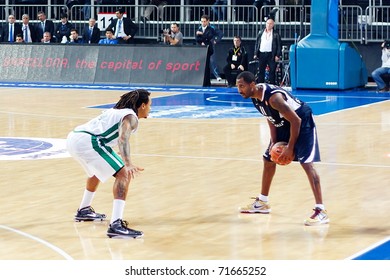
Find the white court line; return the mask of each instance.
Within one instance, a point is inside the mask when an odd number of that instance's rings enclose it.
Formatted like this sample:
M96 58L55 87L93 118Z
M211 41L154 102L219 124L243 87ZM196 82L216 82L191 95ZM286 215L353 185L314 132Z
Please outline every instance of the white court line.
M29 234L16 229L12 228L2 225L0 225L0 228L16 233L36 241L51 249L56 252L62 256L67 260L73 260L73 258L65 252L59 248L48 242L39 238Z
M219 99L219 96L212 96L207 98L206 99L206 100L211 102L218 103L224 103L231 104L231 103L238 104L252 104L252 102L239 101L227 100L216 100ZM332 98L331 98L327 96L326 95L325 99L316 101L306 101L307 104L311 103L323 103L327 102L332 101Z
M345 259L347 260L351 260L364 254L387 242L388 241L390 241L390 237L388 237L383 240L376 243L361 251Z
M339 109L335 111L321 114L319 115L314 115L317 116L325 116L337 113L346 111L353 110L360 108L369 107L379 104L383 103L384 102L390 102L390 100L383 100L378 102L365 104L349 108Z
M48 114L32 113L17 112L9 111L0 111L0 115L2 113L6 114L21 115L26 116L43 117L58 118L62 119L66 118L73 119L89 119L89 117L68 116L64 116L52 114Z
M149 154L134 154L134 156L155 157L175 158L194 159L199 159L220 160L242 161L262 162L262 159L254 159L236 158L222 157L194 156L179 156L169 155ZM322 165L339 166L344 166L363 167L384 168L390 168L390 165L360 164L337 163L327 162L314 162L314 164ZM298 164L298 162L291 162L294 163Z

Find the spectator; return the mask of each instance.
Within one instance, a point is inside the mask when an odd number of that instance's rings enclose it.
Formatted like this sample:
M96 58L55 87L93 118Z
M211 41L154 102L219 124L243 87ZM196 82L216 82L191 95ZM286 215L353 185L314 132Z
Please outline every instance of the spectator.
M91 11L92 7L91 4L91 0L84 0L84 5L82 9L83 15L84 20L92 18L91 17ZM97 1L95 0L94 1L94 5L101 5L102 0Z
M23 35L21 34L17 34L15 39L15 43L25 43L24 38L23 40Z
M164 30L163 34L165 43L171 45L182 45L183 43L183 35L180 30L179 25L176 23L172 23L170 29L170 31L166 30Z
M227 64L223 70L228 83L228 87L234 87L236 82L237 75L244 71L246 71L248 67L247 53L244 47L241 45L242 41L240 36L234 36L233 43L233 47L229 49L227 59L226 58Z
M185 12L185 18L184 16L185 21L190 21L197 20L199 14L207 14L207 13L205 9L205 5L210 6L211 6L213 2L212 1L214 0L184 0Z
M221 30L214 26L210 25L214 30L213 47L213 53L210 57L210 71L211 71L210 75L212 74L218 80L216 81L220 81L222 80L219 69L218 70L217 59L217 54L216 56L217 50L217 44L221 42L224 35L222 31L223 30Z
M259 21L266 20L269 18L271 18L275 19L275 15L272 13L275 13L277 11L273 9L271 11L271 7L267 7L270 6L275 6L276 4L275 0L254 0L253 4L257 9L257 10L260 14ZM248 21L254 21L252 13L250 16L250 20ZM263 18L261 18L261 15L263 15ZM263 9L261 8L264 7Z
M46 14L42 11L39 11L38 14L38 18L39 22L37 23L35 27L36 33L36 38L37 42L44 42L44 34L45 32L49 32L50 33L50 37L52 42L55 42L55 38L53 38L53 35L55 35L55 26L53 22L54 21L49 20L46 18Z
M110 29L106 29L105 36L107 37L104 39L100 39L98 43L99 44L118 44L117 38L116 40L114 37L114 35L112 30Z
M47 32L44 32L42 41L41 42L46 44L49 43L53 43L52 37L50 32L46 31Z
M214 4L212 5L212 9L214 16L214 20L217 21L224 21L226 20L227 0L215 0Z
M153 12L154 8L153 6L157 6L157 10L158 14L157 18L161 20L164 20L163 13L163 6L168 4L166 3L168 2L161 0L142 0L142 5L150 5L146 7L143 14L140 18L142 22L147 23L150 19L150 17Z
M72 29L74 29L74 28L73 24L68 21L68 17L67 14L63 13L60 17L61 17L61 22L59 23L58 24L56 28L56 38L58 43L60 42L67 41L70 35Z
M28 43L37 42L35 27L34 25L29 22L29 18L30 19L28 14L23 14L22 17L22 26L23 36L24 42Z
M15 21L15 16L11 14L11 15L8 16L8 23L5 23L2 28L1 36L2 38L2 42L8 42L12 43L15 42L17 33L18 34L22 34L22 29L20 24L16 22Z
M269 84L276 84L276 75L275 71L276 69L277 63L280 59L282 54L282 48L281 37L279 33L273 29L275 24L274 20L270 18L266 22L266 27L264 30L260 30L257 36L255 45L254 54L254 59L259 59L258 78L258 83L264 83L265 79L265 70L268 64L270 70L269 71Z
M89 21L89 23L85 28L82 35L84 43L93 44L98 44L98 43L100 39L100 30L97 26L96 23L96 19L92 18L90 18Z
M69 40L65 43L70 44L79 44L83 43L83 42L82 38L79 38L79 35L77 30L76 29L72 29L69 38Z
M207 55L205 68L205 72L203 84L204 87L208 87L211 86L210 75L210 58L214 51L213 43L214 37L214 30L210 25L210 19L208 15L202 15L201 20L201 25L196 32L195 39L196 39L196 43L201 46L207 47Z
M376 69L372 72L372 77L373 79L376 83L378 88L378 92L385 92L389 91L389 88L385 81L383 80L382 75L386 74L390 74L390 41L386 41L381 44L382 52L381 58L382 62L381 67L380 67Z
M116 11L116 16L117 18L112 20L110 25L106 28L112 30L114 33L115 38L118 40L118 44L128 44L132 41L133 41L135 35L138 31L138 26L129 18L124 17L124 9L119 7Z

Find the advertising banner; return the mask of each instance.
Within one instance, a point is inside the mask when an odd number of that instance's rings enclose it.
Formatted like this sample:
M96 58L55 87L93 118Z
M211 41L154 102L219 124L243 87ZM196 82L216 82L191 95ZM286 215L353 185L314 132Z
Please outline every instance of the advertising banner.
M68 44L64 45L52 44L0 44L0 82L21 82L54 83L95 84L144 85L179 85L202 86L207 52L206 48L198 46L183 46L179 47L154 45L74 45Z

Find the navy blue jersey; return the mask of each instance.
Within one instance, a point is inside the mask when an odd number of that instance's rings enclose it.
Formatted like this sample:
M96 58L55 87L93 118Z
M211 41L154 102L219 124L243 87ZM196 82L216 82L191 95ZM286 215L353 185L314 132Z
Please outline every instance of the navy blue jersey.
M298 161L301 163L320 161L320 155L316 127L311 108L307 104L293 96L292 94L280 87L274 85L261 83L263 84L259 84L263 87L263 92L262 101L256 98L252 98L252 102L259 112L267 118L276 128L276 142L282 141L289 142L290 132L290 122L284 118L282 114L269 105L269 100L272 95L280 92L285 100L300 118L301 120L300 134L295 145L294 151L295 155L294 161ZM268 146L263 156L270 161L269 146Z
M305 103L296 98L292 94L280 87L275 85L261 83L263 84L259 84L263 87L263 92L262 101L256 98L252 98L252 101L257 110L263 115L276 127L281 127L286 125L287 120L276 110L269 105L269 101L270 97L276 93L281 93L286 102L291 106L294 111L301 117L299 114L300 109Z

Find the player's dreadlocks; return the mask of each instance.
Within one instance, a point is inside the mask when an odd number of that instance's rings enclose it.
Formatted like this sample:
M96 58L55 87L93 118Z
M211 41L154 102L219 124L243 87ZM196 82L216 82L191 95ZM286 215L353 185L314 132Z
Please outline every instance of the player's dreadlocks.
M137 89L124 94L121 97L114 107L116 109L122 109L127 108L132 109L137 115L138 109L143 103L147 104L149 101L150 92L146 90L142 89Z

